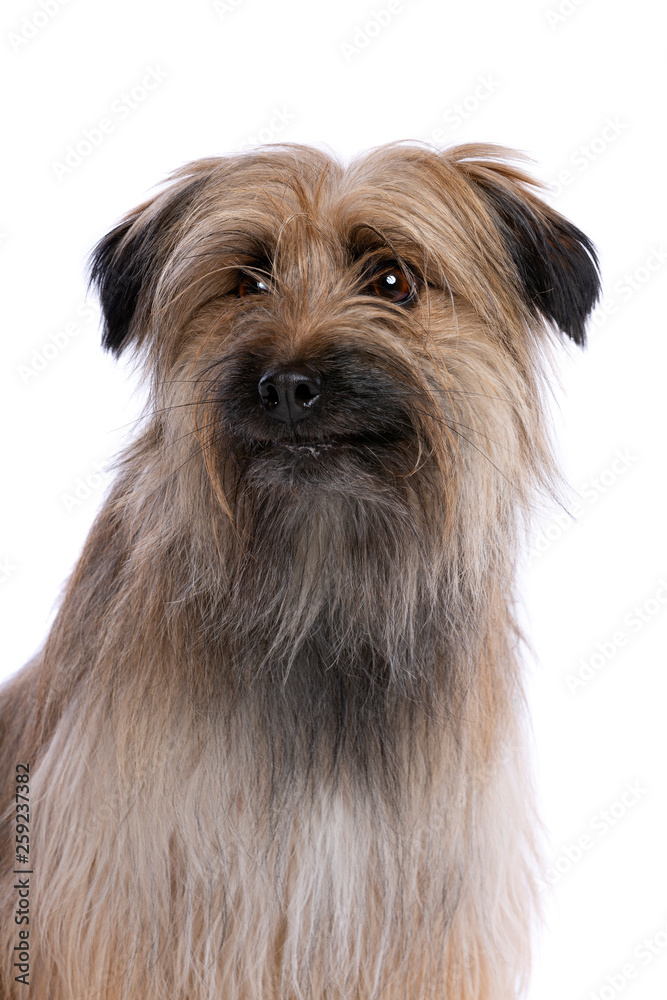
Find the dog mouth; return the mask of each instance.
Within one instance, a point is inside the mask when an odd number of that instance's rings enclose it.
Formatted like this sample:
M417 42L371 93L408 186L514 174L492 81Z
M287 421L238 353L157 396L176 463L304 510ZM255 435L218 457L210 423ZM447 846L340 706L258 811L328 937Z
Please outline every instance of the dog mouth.
M271 447L288 452L301 457L316 459L320 458L325 453L342 446L340 443L328 442L324 442L313 444L293 444L282 442L271 442Z
M398 443L399 435L393 434L354 434L323 439L295 440L272 438L253 441L248 450L251 457L257 457L270 454L280 457L292 456L296 459L313 461L344 452L371 455L382 449L392 448Z

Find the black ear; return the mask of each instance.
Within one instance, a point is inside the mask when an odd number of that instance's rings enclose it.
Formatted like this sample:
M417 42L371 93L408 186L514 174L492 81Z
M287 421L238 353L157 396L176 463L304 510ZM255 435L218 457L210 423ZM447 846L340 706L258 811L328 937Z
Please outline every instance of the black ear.
M559 214L516 184L516 193L507 186L482 183L483 192L517 272L526 303L534 314L541 314L579 345L585 344L585 323L600 295L600 278L598 260L594 245L585 234Z
M99 242L92 252L89 265L89 281L97 290L103 313L104 324L102 341L103 347L118 356L130 340L140 342L143 336L142 321L148 314L155 286L175 244L179 229L178 225L184 218L202 181L197 181L184 186L176 186L136 209Z

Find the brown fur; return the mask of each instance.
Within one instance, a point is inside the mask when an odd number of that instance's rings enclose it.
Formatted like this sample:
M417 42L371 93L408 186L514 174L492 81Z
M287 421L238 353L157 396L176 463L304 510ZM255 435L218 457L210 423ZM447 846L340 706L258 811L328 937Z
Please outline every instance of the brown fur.
M463 146L444 152L392 144L343 167L320 151L291 145L189 164L99 243L91 266L105 315L105 345L116 353L131 347L144 366L151 394L143 430L120 461L117 479L93 527L42 653L6 685L1 700L2 774L13 788L15 763L29 760L31 778L31 997L49 1000L376 1000L515 1000L525 983L535 907L535 823L524 749L524 711L512 588L518 544L534 498L555 482L543 408L550 342L557 327L579 343L599 286L594 251L585 236L541 202L511 153L491 146ZM264 371L305 363L321 373L323 390L313 415L288 427L267 417L256 387ZM10 955L16 943L12 801L2 826L0 997L27 996L13 981ZM387 261L415 284L414 300L398 304L379 295L372 281ZM267 289L239 295L244 274L263 281Z

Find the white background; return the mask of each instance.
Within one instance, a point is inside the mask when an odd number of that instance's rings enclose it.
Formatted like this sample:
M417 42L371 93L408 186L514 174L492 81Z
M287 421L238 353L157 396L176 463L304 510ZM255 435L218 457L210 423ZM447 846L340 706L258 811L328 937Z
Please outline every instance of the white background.
M97 305L85 310L85 261L92 245L168 171L191 158L228 153L256 140L324 143L344 157L387 140L492 141L527 151L535 160L534 173L552 185L565 170L565 182L552 190L553 204L592 237L600 249L605 289L586 353L563 351L563 394L555 419L576 521L546 520L522 579L527 625L536 653L531 690L542 813L550 834L553 892L545 892L549 920L537 958L531 1000L663 1000L667 995L667 893L665 644L667 557L665 533L665 361L664 281L666 257L664 29L656 3L577 0L446 3L434 0L378 0L374 3L244 0L181 2L11 0L2 11L4 126L0 267L3 285L2 429L4 433L0 589L3 676L17 669L42 641L60 585L72 567L103 494L105 481L99 471L129 432L141 402L128 375L99 349ZM65 172L56 167L106 117L112 126L91 152ZM592 678L572 692L567 681L597 653Z

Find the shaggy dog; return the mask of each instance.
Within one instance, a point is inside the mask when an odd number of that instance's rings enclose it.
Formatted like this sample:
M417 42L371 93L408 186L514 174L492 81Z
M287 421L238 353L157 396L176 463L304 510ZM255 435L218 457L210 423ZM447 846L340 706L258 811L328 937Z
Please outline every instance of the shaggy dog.
M524 708L513 587L518 546L537 495L553 490L555 471L544 418L550 347L559 331L582 345L585 321L600 291L595 251L585 235L541 201L514 154L495 146L463 145L443 152L400 143L377 149L344 167L320 150L295 145L194 162L175 173L163 190L126 217L95 249L90 272L104 312L104 346L115 354L133 351L151 391L142 431L120 460L116 480L95 522L43 650L1 693L3 825L1 996L58 1000L515 1000L525 982L535 908L535 822L524 745Z

